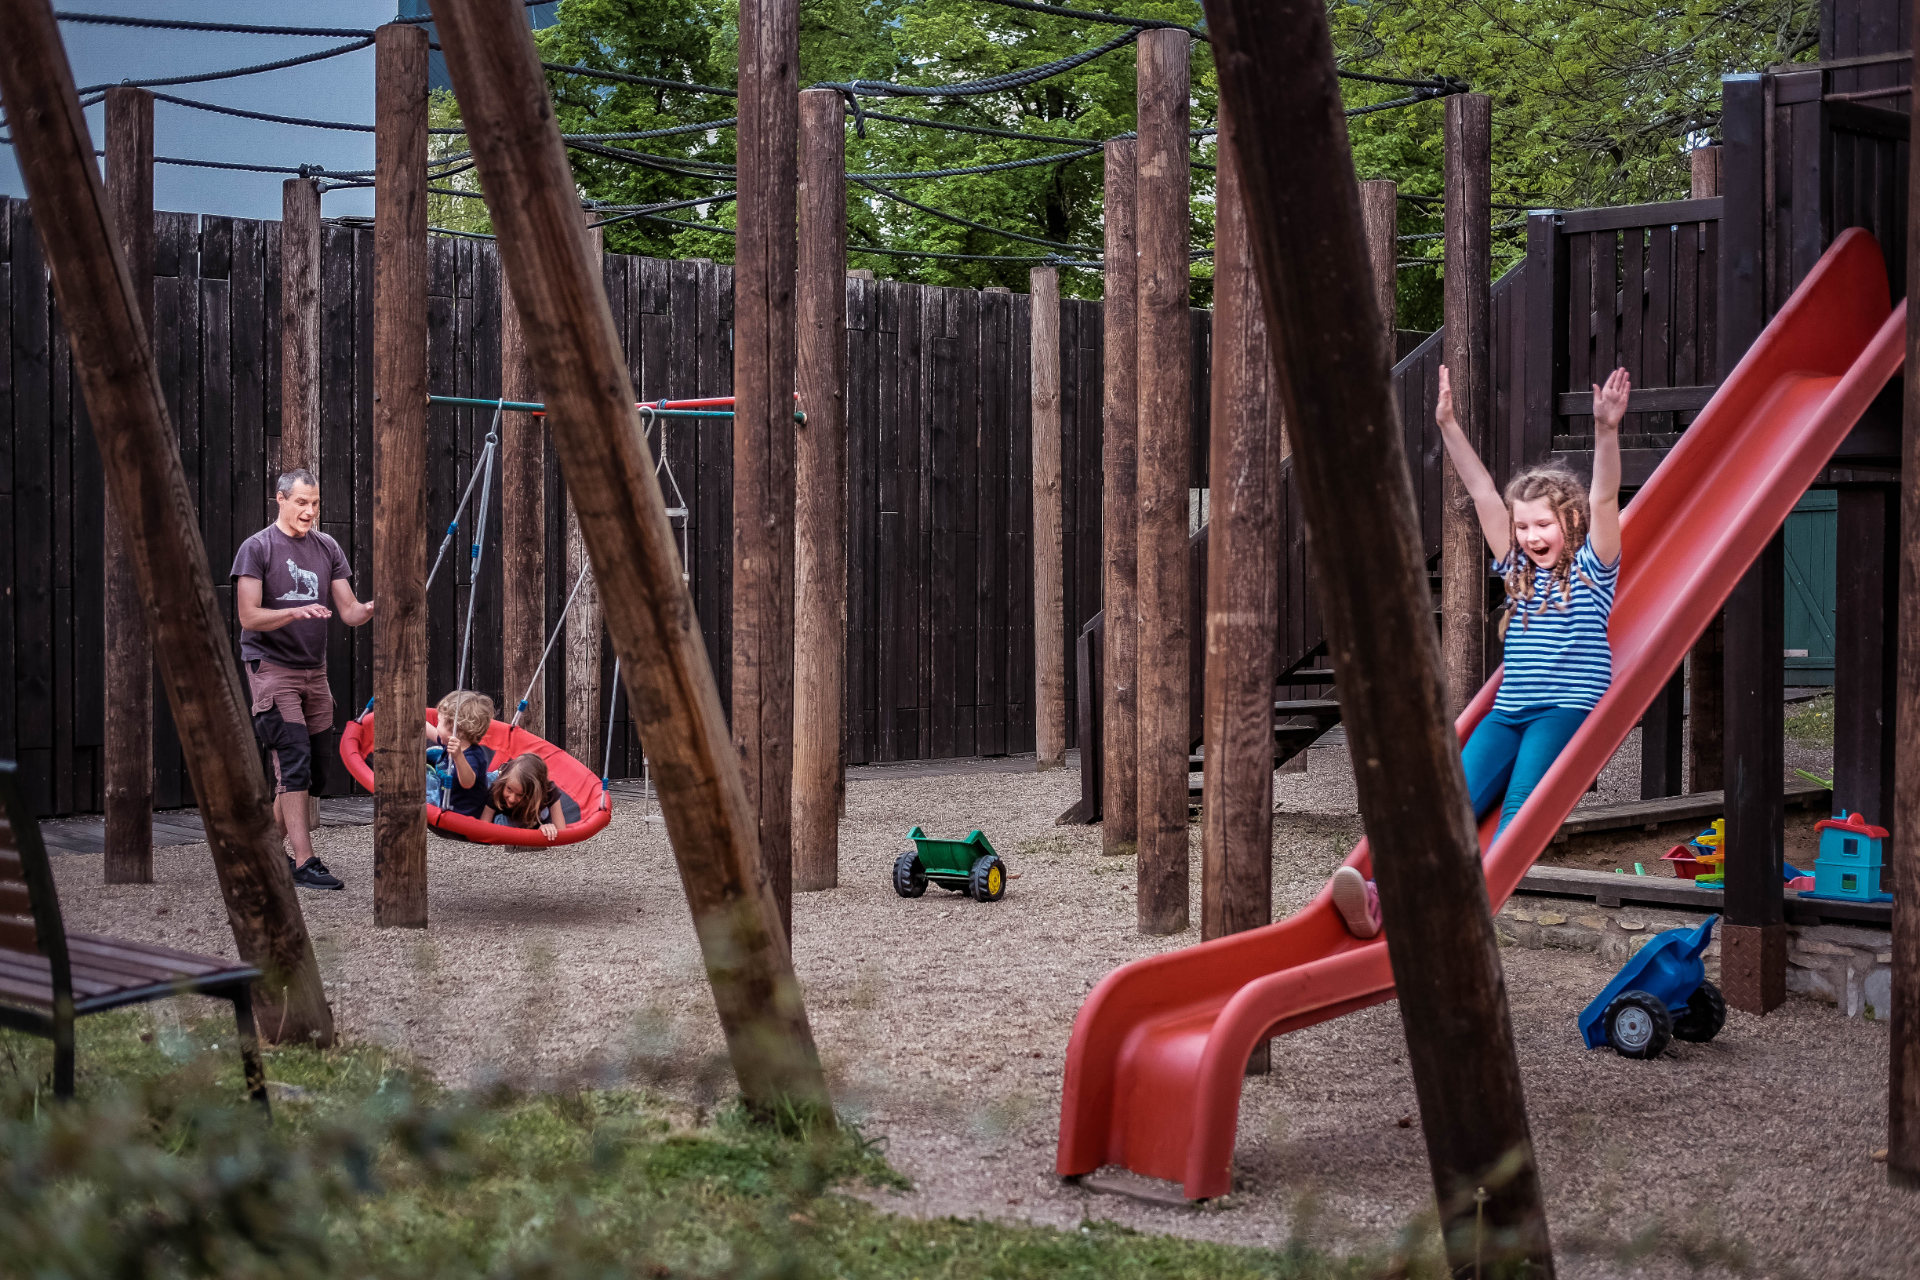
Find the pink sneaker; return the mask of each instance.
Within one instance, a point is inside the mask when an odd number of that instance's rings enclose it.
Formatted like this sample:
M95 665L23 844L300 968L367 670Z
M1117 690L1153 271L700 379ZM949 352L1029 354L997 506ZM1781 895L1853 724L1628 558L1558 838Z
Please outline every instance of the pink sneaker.
M1382 926L1376 885L1353 867L1343 866L1334 873L1331 881L1333 902L1350 932L1356 937L1365 939L1378 936Z

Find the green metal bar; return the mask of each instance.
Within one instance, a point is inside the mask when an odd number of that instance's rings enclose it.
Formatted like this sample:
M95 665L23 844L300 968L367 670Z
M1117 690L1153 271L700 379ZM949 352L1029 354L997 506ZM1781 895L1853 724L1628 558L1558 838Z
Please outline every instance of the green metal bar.
M545 408L544 404L532 402L508 401L502 402L496 399L435 395L431 395L429 399L431 404L457 407L500 408L508 411L544 414ZM730 410L696 410L650 409L649 412L658 417L705 418L730 418L734 416Z

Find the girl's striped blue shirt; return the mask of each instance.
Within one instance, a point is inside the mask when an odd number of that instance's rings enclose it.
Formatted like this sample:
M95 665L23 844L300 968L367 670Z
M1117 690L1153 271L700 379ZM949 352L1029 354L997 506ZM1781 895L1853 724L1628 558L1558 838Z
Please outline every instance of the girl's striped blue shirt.
M1618 580L1619 562L1603 565L1589 538L1574 555L1568 594L1563 598L1548 569L1534 565L1532 598L1516 603L1504 637L1504 674L1494 704L1496 710L1512 712L1545 707L1592 709L1610 686L1612 671L1608 626ZM1493 568L1504 576L1514 558L1526 555L1516 544Z

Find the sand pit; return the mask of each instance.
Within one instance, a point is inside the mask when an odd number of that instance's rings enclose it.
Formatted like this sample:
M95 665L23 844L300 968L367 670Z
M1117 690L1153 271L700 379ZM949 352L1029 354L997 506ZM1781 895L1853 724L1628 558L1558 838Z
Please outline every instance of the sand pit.
M1235 1194L1218 1206L1178 1209L1061 1185L1051 1174L1062 1062L1073 1017L1086 991L1115 964L1198 938L1143 939L1134 932L1133 864L1100 855L1098 830L1051 825L1077 793L1078 776L1007 760L930 776L924 767L860 769L849 782L840 889L797 897L795 949L814 1030L842 1100L917 1187L881 1201L903 1212L1010 1217L1063 1225L1104 1217L1141 1229L1274 1245L1298 1236L1344 1248L1380 1248L1428 1209L1427 1169L1396 1009L1390 1004L1278 1041L1272 1076L1250 1081L1244 1094ZM1920 1244L1915 1202L1888 1191L1872 1152L1885 1144L1886 1029L1798 999L1764 1020L1736 1014L1719 1040L1642 1064L1580 1049L1571 1019L1609 973L1589 952L1505 951L1516 1039L1565 1276L1674 1275L1748 1268L1759 1275L1910 1276ZM637 1077L703 1107L731 1088L688 916L661 824L625 796L610 830L593 842L541 853L433 842L430 931L373 928L371 829L327 828L318 845L348 890L301 894L342 1034L402 1047L455 1085L507 1076L538 1085ZM204 845L159 850L155 886L101 887L98 857L66 854L55 860L71 925L231 954L232 946ZM1276 777L1275 912L1294 909L1312 895L1359 831L1344 751L1336 745L1309 752L1309 772ZM887 871L914 823L940 835L984 827L1018 876L1002 903L982 906L935 889L916 902L894 896ZM1598 797L1621 789L1633 759L1623 752ZM1653 1253L1628 1264L1615 1251L1639 1237Z

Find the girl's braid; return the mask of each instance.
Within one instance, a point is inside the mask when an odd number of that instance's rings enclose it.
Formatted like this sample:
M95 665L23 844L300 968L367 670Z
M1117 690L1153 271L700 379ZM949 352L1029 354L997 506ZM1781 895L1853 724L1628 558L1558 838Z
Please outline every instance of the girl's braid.
M1575 554L1587 540L1590 521L1589 497L1586 488L1572 472L1553 464L1524 469L1509 482L1504 495L1510 518L1516 502L1546 500L1563 530L1563 546L1559 559L1549 568L1549 582L1558 595L1558 601L1542 602L1564 610L1570 597ZM1525 628L1528 624L1535 581L1535 564L1511 534L1511 550L1504 578L1508 606L1499 626L1502 637L1516 613Z

